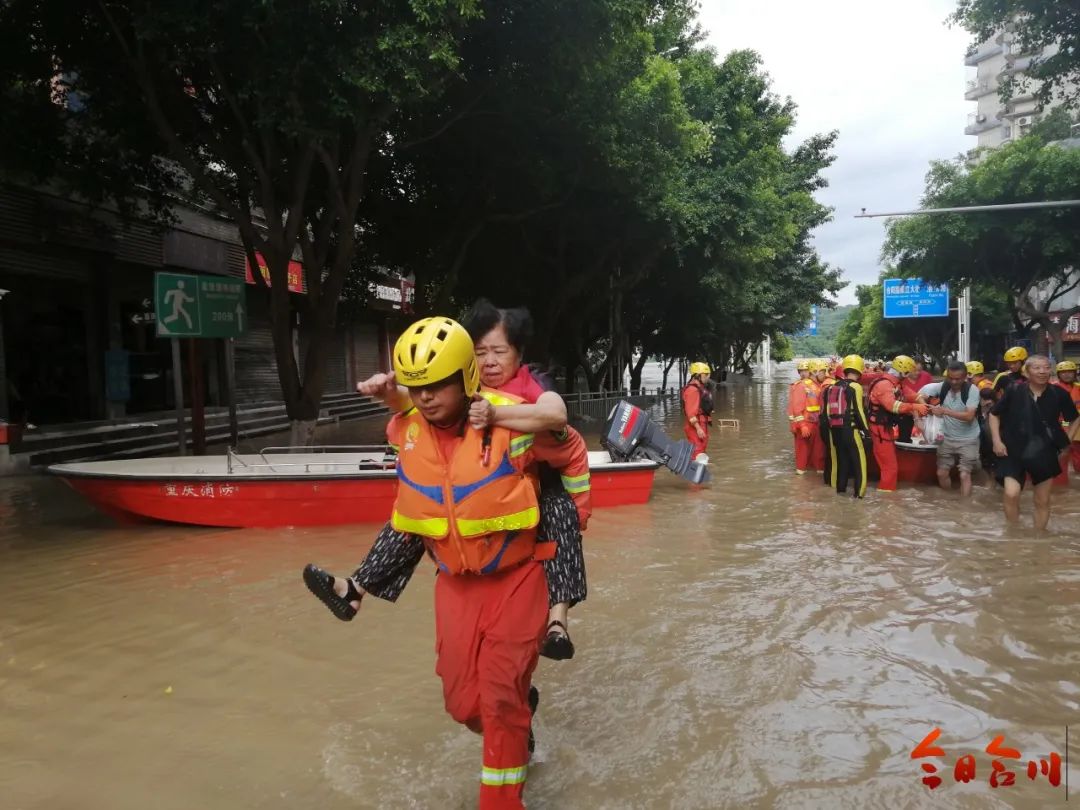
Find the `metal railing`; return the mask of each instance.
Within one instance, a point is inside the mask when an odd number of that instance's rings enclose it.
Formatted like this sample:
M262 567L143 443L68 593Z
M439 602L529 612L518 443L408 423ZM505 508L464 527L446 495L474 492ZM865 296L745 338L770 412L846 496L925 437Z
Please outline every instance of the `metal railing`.
M988 80L968 80L965 92L965 99L970 100L974 100L997 89L996 86L992 85Z
M640 407L652 405L665 394L659 389L642 389L583 392L561 395L567 407L568 414L572 416L602 419L606 418L616 403L624 400Z
M1001 126L1001 122L992 116L980 113L973 113L968 115L968 124L964 130L965 134L970 135L975 135L995 128Z
M227 450L227 472L231 475L235 469L243 468L247 470L268 469L275 472L280 468L303 468L304 473L309 473L314 464L321 468L332 467L353 467L363 470L383 470L395 468L397 456L389 445L313 445L309 446L272 446L263 448L256 454L263 463L249 463L231 448ZM300 453L329 454L342 452L358 452L383 453L383 458L378 461L330 461L306 462L271 461L267 458L268 454L290 455Z
M964 64L967 66L976 66L979 62L996 55L1002 53L1004 49L1002 44L994 39L990 39L982 43L976 48L970 51L966 54Z

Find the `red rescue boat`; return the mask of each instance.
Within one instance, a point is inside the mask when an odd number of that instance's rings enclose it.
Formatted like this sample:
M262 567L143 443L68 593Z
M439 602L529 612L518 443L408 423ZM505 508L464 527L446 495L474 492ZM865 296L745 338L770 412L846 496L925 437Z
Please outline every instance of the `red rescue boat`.
M937 484L937 449L935 444L904 442L895 442L897 453L898 480L914 483Z
M389 519L397 485L395 457L381 447L321 447L294 452L287 448L268 448L257 454L172 457L56 464L48 468L104 512L123 522L151 520L214 527L263 527L340 525L358 523L384 523ZM589 452L592 505L600 508L647 502L658 463L646 459L615 463L606 451Z
M898 481L911 483L936 484L936 446L932 444L895 441L897 459ZM875 459L867 444L868 476L875 481L881 475Z

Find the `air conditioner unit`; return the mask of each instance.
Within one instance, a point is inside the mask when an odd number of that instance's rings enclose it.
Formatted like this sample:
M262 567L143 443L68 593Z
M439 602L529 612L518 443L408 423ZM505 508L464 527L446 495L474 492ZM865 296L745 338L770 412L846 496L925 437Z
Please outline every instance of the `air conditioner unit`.
M983 123L987 120L985 114L978 114L976 117L976 123Z
M1017 119L1017 125L1020 127L1025 127L1030 126L1031 122L1031 117L1021 117Z

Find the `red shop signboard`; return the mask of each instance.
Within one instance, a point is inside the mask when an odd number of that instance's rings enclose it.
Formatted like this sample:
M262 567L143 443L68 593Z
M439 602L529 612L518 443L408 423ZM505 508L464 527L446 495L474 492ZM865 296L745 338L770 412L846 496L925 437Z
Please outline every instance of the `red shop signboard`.
M1080 342L1080 314L1074 314L1068 320L1062 332L1062 338L1064 342ZM1055 324L1061 323L1061 316L1057 313L1051 313L1050 318Z
M290 260L287 273L288 288L291 292L304 293L302 272L304 268L300 262ZM271 283L269 271L266 261L261 253L256 252L256 258L263 278L269 287ZM249 285L255 283L250 261L246 261L246 281Z

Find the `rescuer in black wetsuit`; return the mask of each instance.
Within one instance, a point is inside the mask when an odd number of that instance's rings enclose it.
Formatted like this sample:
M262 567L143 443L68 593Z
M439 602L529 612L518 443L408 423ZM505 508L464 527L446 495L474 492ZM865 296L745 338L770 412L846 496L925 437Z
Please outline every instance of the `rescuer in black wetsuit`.
M825 419L829 426L829 467L831 474L831 483L841 495L846 492L849 478L854 478L854 497L861 498L865 495L867 479L867 444L870 437L869 426L866 414L864 393L859 382L864 369L864 361L859 355L848 355L842 362L844 377L829 388L826 396Z

